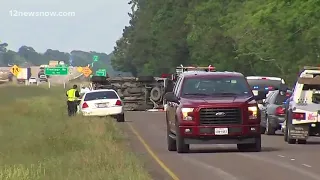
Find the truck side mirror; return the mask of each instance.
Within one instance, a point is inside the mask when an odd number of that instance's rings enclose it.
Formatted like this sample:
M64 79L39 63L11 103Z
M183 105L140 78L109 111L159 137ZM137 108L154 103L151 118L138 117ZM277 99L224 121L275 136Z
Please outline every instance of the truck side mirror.
M256 101L261 101L266 98L266 93L262 92L263 91L258 91L258 93L255 97L254 95L254 98Z
M179 100L180 99L176 97L173 92L169 92L164 95L164 99L169 102L180 103Z

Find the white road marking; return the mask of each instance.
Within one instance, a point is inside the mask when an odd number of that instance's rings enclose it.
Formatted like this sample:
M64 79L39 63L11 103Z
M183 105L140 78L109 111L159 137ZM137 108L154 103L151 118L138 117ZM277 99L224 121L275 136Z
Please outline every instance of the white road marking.
M280 161L280 162L270 158L270 159L266 157L256 156L258 155L244 154L246 153L240 154L240 153L236 155L238 155L249 158L259 161L262 161L266 163L272 164L279 167L287 169L305 176L315 180L320 180L320 178L318 174L311 172L306 171L300 168L294 166L290 164L283 162Z
M286 156L280 155L278 155L279 157L284 158Z
M293 161L296 159L292 158L289 160Z
M311 168L313 166L311 166L307 164L302 164L303 166Z
M213 175L217 175L221 178L225 180L238 180L240 179L227 172L219 168L206 163L202 161L197 160L197 159L181 155L180 155L183 160L191 163L197 166L199 166L210 171Z

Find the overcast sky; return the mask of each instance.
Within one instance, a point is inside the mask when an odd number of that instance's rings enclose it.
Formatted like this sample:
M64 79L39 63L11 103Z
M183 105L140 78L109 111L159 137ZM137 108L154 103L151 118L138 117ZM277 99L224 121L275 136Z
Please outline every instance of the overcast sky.
M129 18L127 14L130 10L130 5L128 5L128 0L89 0L85 1L77 0L1 0L0 5L0 40L9 44L9 49L16 50L23 45L32 46L37 52L43 52L47 49L54 49L67 52L74 50L93 51L109 53L113 50L116 40L121 37L123 28L129 23ZM76 16L70 17L55 17L15 16L17 11L22 12L74 12Z

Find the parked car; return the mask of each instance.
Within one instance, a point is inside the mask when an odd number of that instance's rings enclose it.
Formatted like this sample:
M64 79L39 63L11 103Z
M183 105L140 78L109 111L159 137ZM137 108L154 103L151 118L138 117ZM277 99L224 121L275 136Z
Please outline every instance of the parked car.
M288 98L290 98L292 91L287 90L289 91L275 90L277 91L271 91L267 98L259 108L261 112L261 133L264 133L268 135L274 135L277 130L280 130L285 119L285 104Z
M80 102L80 114L81 112L83 116L99 116L97 117L111 116L115 118L119 122L124 122L125 120L124 115L123 104L118 94L115 90L111 89L99 89L97 90L93 90L85 93L82 98Z

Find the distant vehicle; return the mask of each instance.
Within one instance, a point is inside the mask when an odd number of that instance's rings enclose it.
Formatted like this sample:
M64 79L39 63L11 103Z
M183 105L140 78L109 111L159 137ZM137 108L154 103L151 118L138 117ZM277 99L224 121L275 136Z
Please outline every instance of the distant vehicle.
M179 153L184 153L188 152L191 144L237 144L239 151L253 151L257 152L261 151L260 116L260 112L258 108L256 100L260 100L266 97L260 94L254 97L252 92L245 78L241 73L231 72L191 72L180 73L173 91L166 93L165 97L166 103L167 143L167 147L169 151L176 151Z
M285 82L282 78L276 77L272 77L254 76L248 76L246 78L251 88L254 95L257 95L259 91L260 92L267 94L271 91L277 90L281 87L279 86L286 86L285 83Z
M37 78L33 77L30 77L29 79L29 83L32 84L37 84Z
M20 72L18 73L16 77L17 77L18 84L19 83L25 83L31 76L31 68L20 68Z
M39 82L48 82L48 79L46 75L42 74L40 75L39 76Z
M101 116L99 117L110 116L116 118L117 122L124 122L125 120L123 106L123 104L117 92L112 89L100 89L98 90L93 90L85 93L82 98L80 104L80 111L83 115L84 116Z
M286 111L285 121L283 124L282 129L284 133L284 140L289 144L296 144L294 143L302 144L306 144L309 136L319 136L320 134L320 96L320 67L312 67L306 66L299 76L294 88L292 95L287 102Z
M49 65L40 65L40 70L43 70L47 67L49 67Z
M268 135L274 135L277 130L280 130L285 119L285 106L284 108L287 99L291 96L292 92L290 91L286 91L286 92L279 90L275 90L277 91L272 91L265 101L262 105L264 105L260 108L261 112L261 133L264 133Z

